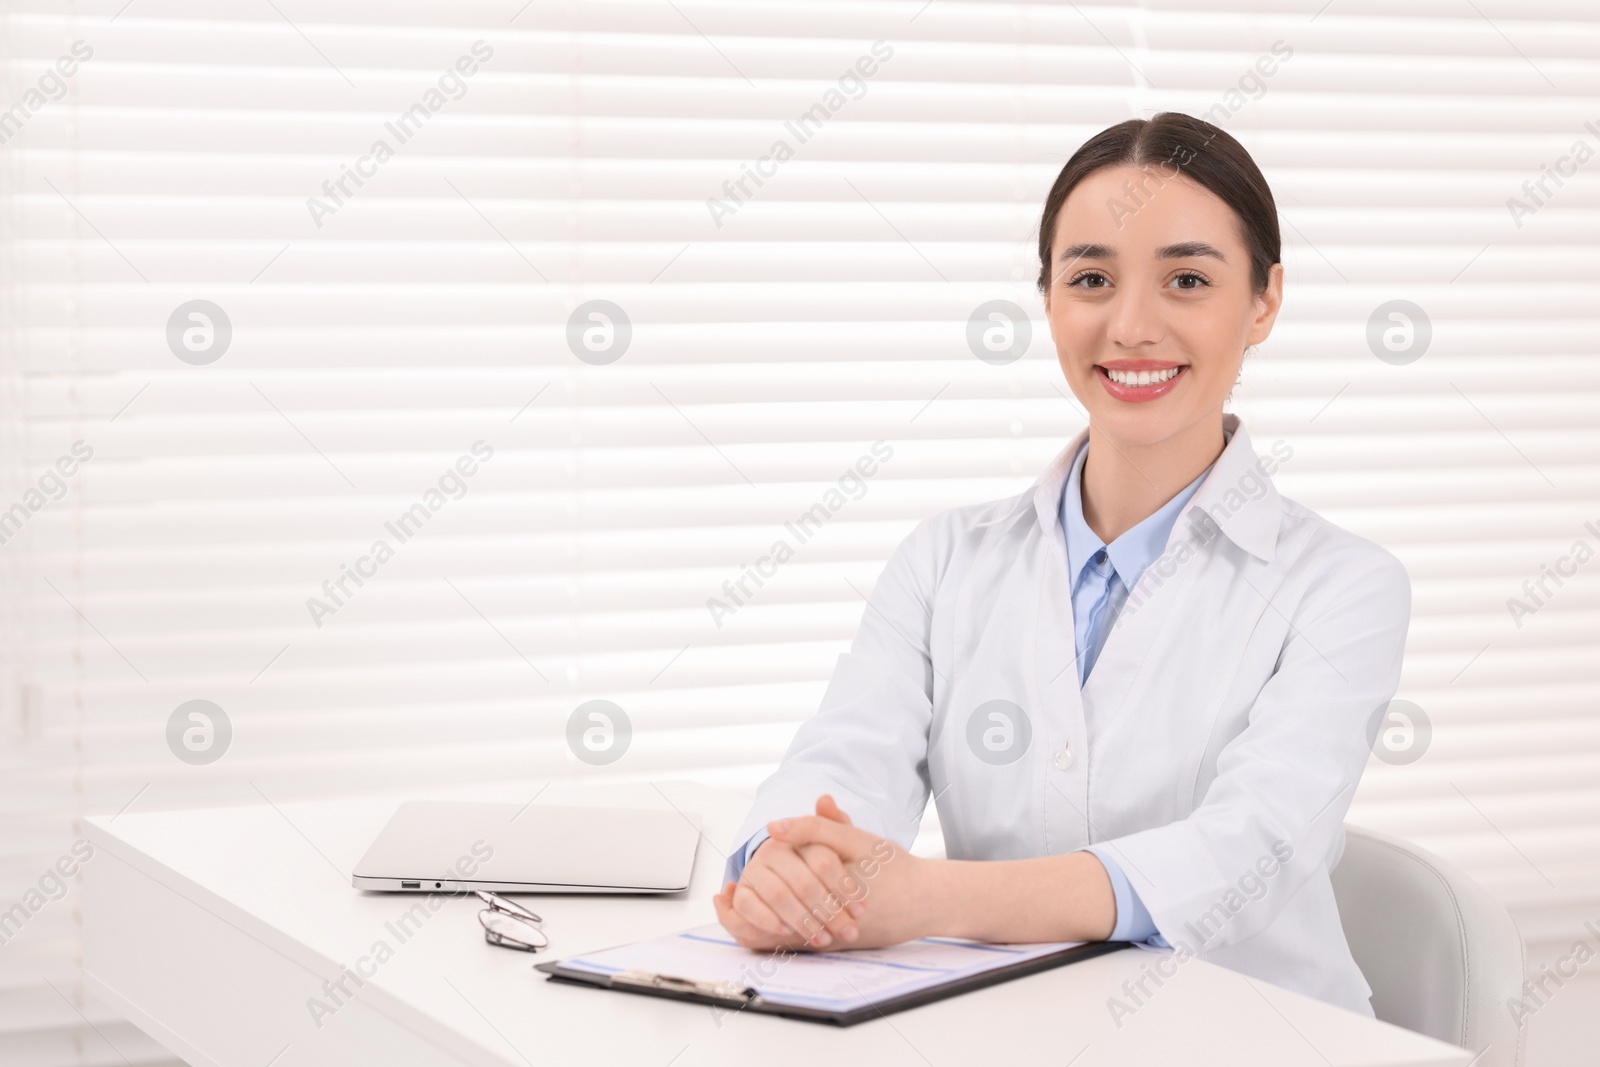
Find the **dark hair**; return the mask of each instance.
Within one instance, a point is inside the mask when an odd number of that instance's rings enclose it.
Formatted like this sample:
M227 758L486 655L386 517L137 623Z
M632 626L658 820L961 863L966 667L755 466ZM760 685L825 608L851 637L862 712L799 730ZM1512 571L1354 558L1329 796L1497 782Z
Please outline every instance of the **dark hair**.
M1046 199L1039 230L1040 271L1037 284L1041 293L1046 293L1051 277L1051 247L1057 218L1072 189L1091 174L1109 166L1166 166L1158 173L1164 181L1183 176L1218 196L1233 209L1241 222L1242 236L1250 255L1253 291L1258 295L1267 289L1270 267L1281 260L1281 239L1275 202L1269 186L1249 153L1229 133L1208 122L1182 113L1162 112L1150 119L1131 119L1101 131L1082 145L1062 168Z

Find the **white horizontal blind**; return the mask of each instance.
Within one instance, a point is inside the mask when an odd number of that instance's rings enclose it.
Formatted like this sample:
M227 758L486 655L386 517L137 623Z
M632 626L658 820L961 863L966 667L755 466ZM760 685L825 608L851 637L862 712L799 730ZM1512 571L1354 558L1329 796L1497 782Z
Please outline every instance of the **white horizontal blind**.
M909 2L355 3L4 2L5 104L27 104L4 143L4 499L26 518L1 548L0 908L11 906L70 848L85 813L352 794L436 784L604 773L755 785L818 699L885 557L916 521L942 508L1019 492L1083 422L1063 386L1032 287L1034 226L1050 180L1085 137L1124 118L1172 109L1207 115L1242 139L1266 172L1282 211L1289 299L1274 336L1247 364L1236 405L1260 447L1288 443L1280 489L1400 554L1413 573L1415 613L1401 693L1432 720L1431 747L1412 765L1372 764L1351 819L1408 835L1467 866L1510 903L1529 937L1569 943L1600 899L1599 562L1554 585L1518 627L1505 604L1600 526L1595 328L1600 185L1584 170L1532 198L1521 189L1580 140L1599 147L1600 15L1579 2L1411 3L1104 5ZM76 988L76 896L43 905L0 950L0 1061L43 1064L164 1057ZM967 348L968 317L988 300L1017 302L1034 317L1024 359L993 367ZM586 699L615 701L633 725L622 759L590 767L568 748L568 717ZM1398 298L1420 305L1433 327L1428 352L1405 366L1378 360L1365 338L1373 311ZM168 749L168 718L192 699L222 707L233 737L220 762L191 767ZM168 340L168 319L193 300L221 308L232 335L214 363L185 363ZM568 318L595 299L623 309L632 335L614 363L568 341ZM1505 202L1514 195L1537 208L1517 225Z

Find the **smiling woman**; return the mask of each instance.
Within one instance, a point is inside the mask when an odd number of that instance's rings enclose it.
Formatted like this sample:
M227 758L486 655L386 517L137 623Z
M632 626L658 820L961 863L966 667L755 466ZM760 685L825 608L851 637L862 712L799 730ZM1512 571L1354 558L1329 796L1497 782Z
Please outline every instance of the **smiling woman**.
M1039 283L1061 370L1090 419L1029 490L1012 498L953 509L923 521L892 555L848 653L840 658L817 715L803 725L736 838L717 910L726 929L751 949L867 947L930 934L1010 942L1111 939L1142 942L1215 962L1370 1015L1369 990L1344 938L1328 874L1343 850L1343 817L1369 755L1367 723L1397 688L1410 610L1410 580L1396 557L1276 493L1238 417L1223 411L1248 347L1268 338L1283 299L1274 199L1255 163L1233 137L1202 119L1168 113L1107 128L1078 149L1050 189L1041 222ZM905 853L931 794L938 808L949 860L928 860ZM848 872L888 848L891 859L866 886ZM1178 541L1192 546L1181 569L1151 566ZM1247 896L1235 888L1266 864L1276 875Z
M1238 141L1217 127L1186 115L1167 113L1150 120L1132 120L1110 128L1087 142L1060 173L1046 199L1040 229L1040 289L1063 373L1089 416L1091 445L1083 477L1087 523L1108 542L1147 516L1208 467L1223 447L1222 406L1238 377L1246 349L1269 335L1282 302L1281 243L1274 200L1263 176ZM1161 397L1166 404L1142 406Z

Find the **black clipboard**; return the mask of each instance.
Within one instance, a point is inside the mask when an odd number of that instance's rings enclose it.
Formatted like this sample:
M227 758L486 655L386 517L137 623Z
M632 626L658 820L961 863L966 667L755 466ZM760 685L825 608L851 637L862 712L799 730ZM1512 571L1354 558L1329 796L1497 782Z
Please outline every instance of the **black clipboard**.
M894 997L842 1012L765 1001L754 989L735 989L731 983L709 983L662 975L599 974L565 968L559 960L534 965L553 981L721 1007L733 1011L748 1011L846 1027L958 995L1131 947L1131 942L1106 941L1087 943Z

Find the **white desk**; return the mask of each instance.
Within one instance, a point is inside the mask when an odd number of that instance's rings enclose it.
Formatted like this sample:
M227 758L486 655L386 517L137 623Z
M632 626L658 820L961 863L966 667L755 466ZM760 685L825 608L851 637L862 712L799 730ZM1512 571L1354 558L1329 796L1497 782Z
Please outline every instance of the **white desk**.
M745 807L737 797L686 782L607 793L610 801L677 807L702 819L705 831L690 892L663 898L529 897L553 941L538 957L485 945L474 899L451 898L403 943L388 927L422 897L359 893L349 885L348 872L394 808L394 802L350 802L139 814L90 820L94 857L84 865L85 967L92 989L192 1065L239 1067L610 1064L648 1067L773 1064L969 1065L974 1063L1067 1065L1225 1064L1229 1067L1463 1066L1471 1057L1457 1049L1191 959L1118 1028L1106 1002L1157 957L1133 948L846 1029L550 983L531 964L714 921L710 897L717 887L724 847ZM318 1025L307 1002L382 940L394 950L344 1004ZM596 802L585 792L553 787L538 802Z

